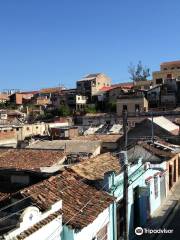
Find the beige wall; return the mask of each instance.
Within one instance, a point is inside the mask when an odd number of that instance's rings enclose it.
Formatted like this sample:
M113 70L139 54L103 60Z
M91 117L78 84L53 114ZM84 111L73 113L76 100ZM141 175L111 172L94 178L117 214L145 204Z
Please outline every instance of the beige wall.
M146 80L144 81L138 81L134 82L134 88L137 89L145 90L146 89L150 89L150 87L153 83L153 80Z
M111 86L111 79L104 74L99 74L98 76L93 78L94 79L88 80L78 81L77 84L78 84L77 87L78 92L82 93L82 89L90 90L92 96L99 91L102 87L107 86ZM89 83L89 87L84 87L84 86L87 81Z
M111 86L111 79L105 75L103 74L101 74L97 76L96 81L96 87L94 88L93 86L92 90L96 92L98 91L103 87L107 86Z
M167 75L170 74L172 74L172 78L175 78L180 80L180 70L177 69L173 70L157 71L152 73L153 77L153 85L156 85L156 79L162 78L163 80L166 79L167 79Z
M139 105L140 112L147 111L148 111L148 100L147 102L146 98L142 97L143 98L136 97L138 98L132 97L134 98L122 99L118 99L117 102L117 113L119 116L122 115L123 107L123 105L126 105L127 107L127 111L130 113L134 113L136 112L135 109L136 104Z
M47 126L43 123L41 124L26 124L21 127L17 132L17 136L18 140L23 140L27 137L36 136L34 135L39 135L43 136L47 132L46 127Z

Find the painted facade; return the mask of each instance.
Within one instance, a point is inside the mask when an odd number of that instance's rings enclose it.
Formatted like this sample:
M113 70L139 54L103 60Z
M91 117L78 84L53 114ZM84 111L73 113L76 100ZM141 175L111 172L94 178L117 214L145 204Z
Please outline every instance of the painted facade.
M137 164L129 168L129 182L128 195L129 199L128 204L128 220L129 236L131 240L134 236L134 228L138 226L143 226L147 221L156 209L160 206L161 202L160 189L160 176L162 172L156 169L152 169L144 164L140 161ZM117 240L121 239L123 232L123 221L122 216L123 210L123 206L121 206L123 197L123 173L116 175L112 173L108 178L109 184L109 190L108 188L109 193L117 198L115 203L111 206L110 211L111 212L110 229L111 238L109 239ZM153 180L149 181L148 180L150 176ZM156 187L153 178L154 180L156 177ZM154 185L156 188L156 193L154 187Z
M110 209L108 208L101 213L99 215L93 222L86 227L82 229L83 230L77 232L73 229L67 226L63 226L63 230L61 234L61 239L64 240L81 240L104 239L109 240L111 239L110 230Z

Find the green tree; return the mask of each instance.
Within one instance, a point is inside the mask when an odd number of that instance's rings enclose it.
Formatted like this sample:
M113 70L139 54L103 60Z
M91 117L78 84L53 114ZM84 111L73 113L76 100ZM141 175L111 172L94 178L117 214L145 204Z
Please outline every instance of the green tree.
M91 105L87 105L85 108L85 113L96 113L97 111L95 106Z
M137 65L138 66L136 66L131 63L128 68L128 71L130 75L130 79L134 81L132 82L142 81L147 80L147 79L150 75L150 69L145 66L144 67L141 61L139 61Z
M68 106L67 105L64 105L60 106L60 107L57 112L58 116L61 116L66 117L71 115L71 112Z

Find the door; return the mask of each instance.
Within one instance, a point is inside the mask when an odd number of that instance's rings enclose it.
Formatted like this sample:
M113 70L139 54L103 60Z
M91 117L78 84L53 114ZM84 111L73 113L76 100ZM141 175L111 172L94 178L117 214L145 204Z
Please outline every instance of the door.
M119 240L123 238L124 226L124 221L123 217L124 215L123 200L120 200L117 204L116 214L117 218L117 240Z
M134 228L138 227L140 224L140 216L139 212L140 214L139 203L139 186L138 186L134 188L133 191L134 207Z
M172 180L173 174L172 164L171 166L169 163L169 189L171 189L173 184L173 178Z
M176 158L174 161L174 168L173 181L176 182Z
M165 175L162 175L160 179L160 192L161 202L163 202L166 197L166 188Z

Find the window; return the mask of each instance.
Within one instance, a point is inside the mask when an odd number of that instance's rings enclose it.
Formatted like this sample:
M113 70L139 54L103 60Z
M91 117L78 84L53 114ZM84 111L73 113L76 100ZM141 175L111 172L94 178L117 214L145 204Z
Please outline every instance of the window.
M123 110L127 110L127 105L123 105Z
M155 200L158 196L158 176L155 176L154 179L154 190Z
M135 111L139 111L140 109L140 108L139 104L135 104Z
M93 81L92 84L92 86L96 86L96 81Z
M156 84L162 84L163 80L162 78L158 78L157 80L156 78Z
M170 79L172 78L172 74L167 74L167 78Z
M164 70L167 70L167 68L164 68Z
M174 67L172 67L171 70L174 70Z
M36 126L36 129L38 129L38 126Z
M29 131L29 127L27 127L26 130Z

